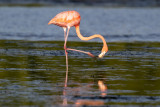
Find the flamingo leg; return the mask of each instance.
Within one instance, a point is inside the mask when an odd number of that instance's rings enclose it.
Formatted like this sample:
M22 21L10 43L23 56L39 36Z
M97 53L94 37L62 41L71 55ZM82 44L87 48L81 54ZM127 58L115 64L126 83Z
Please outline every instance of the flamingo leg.
M64 46L66 59L66 76L65 83L65 87L67 87L68 73L68 54L66 46L68 36L70 28L71 27L67 27L68 29L67 34L66 36L66 27L64 27L63 26L64 31L64 35L65 41Z
M89 52L84 51L75 49L67 48L67 50L69 50L79 52L84 53L88 55L89 55L89 56L94 58L95 56Z

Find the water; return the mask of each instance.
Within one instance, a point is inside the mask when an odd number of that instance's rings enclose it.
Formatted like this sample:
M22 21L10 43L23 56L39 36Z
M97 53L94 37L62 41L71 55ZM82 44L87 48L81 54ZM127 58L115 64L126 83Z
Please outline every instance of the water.
M77 0L79 1L75 0L26 0L28 1L24 0L0 0L1 5L23 5L21 4L31 6L47 5L63 5L61 4L69 5L78 4L79 6L79 4L83 5L81 4L86 5L93 5L97 6L95 5L106 6L132 6L130 7L137 6L141 7L144 6L142 7L153 6L159 6L160 3L159 0L151 0L153 1L147 0L143 1L141 0L137 0L131 1L127 0L123 1L113 1L97 0L82 0L84 1Z
M73 106L77 104L86 104L86 102L96 102L101 105L120 106L158 106L160 103L160 85L159 87L160 79L160 47L159 42L132 42L128 43L124 42L118 43L114 42L108 43L109 51L105 57L101 60L97 60L93 59L86 55L75 52L69 52L69 72L68 87L64 90L65 72L65 57L63 47L63 42L59 41L23 41L5 40L1 40L0 43L0 100L0 106L20 106L24 107L29 106L60 106L64 105ZM94 54L98 55L99 51L101 48L101 44L93 42L89 43L77 42L68 42L68 47L84 50L88 50ZM99 91L97 82L101 79L108 88L107 93L108 95L104 97L101 96L101 92Z
M63 29L59 27L52 25L48 25L48 23L57 13L68 10L74 10L78 11L81 15L81 22L80 27L81 33L85 36L89 36L95 34L100 34L104 36L106 38L107 42L120 41L127 41L125 42L132 41L160 41L160 22L160 17L160 8L108 8L102 7L104 8L98 7L80 7L76 6L70 7L60 7L57 6L53 7L36 7L38 8L32 7L33 8L27 7L0 7L0 21L1 19L0 28L0 39L29 40L36 40L34 41L41 40L39 41L58 40L62 41L64 40L63 35ZM70 35L68 39L69 40L76 41L80 41L80 39L76 36L75 29L71 27ZM102 42L98 39L94 39L93 41L97 41Z
M0 7L0 68L0 106L5 107L11 106L32 107L41 106L48 107L52 106L56 107L67 106L85 106L83 105L92 106L109 106L113 107L117 106L120 107L129 106L133 107L146 106L150 107L151 106L158 107L160 104L160 85L159 87L160 79L160 29L160 18L159 20L160 15L159 8L117 8L77 7L60 7L33 7L32 8L26 7ZM80 13L82 18L80 28L81 26L81 33L85 36L96 34L102 34L108 43L109 51L103 59L93 59L86 55L85 54L69 51L69 64L68 87L64 88L66 69L65 60L65 56L63 48L64 40L62 28L52 25L48 26L47 24L51 18L61 11L68 10L73 10L73 9L78 11ZM68 40L67 47L89 51L95 55L99 54L102 47L100 39L95 39L89 42L82 42L76 35L74 28L71 28L70 34ZM104 93L108 95L102 96L98 86L98 81L102 81L109 89Z

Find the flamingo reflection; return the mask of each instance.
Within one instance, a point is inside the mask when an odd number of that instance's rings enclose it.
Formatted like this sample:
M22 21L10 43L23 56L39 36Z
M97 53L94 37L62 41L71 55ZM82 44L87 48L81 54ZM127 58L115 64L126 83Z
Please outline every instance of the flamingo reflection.
M75 104L77 107L80 106L85 106L83 105L88 106L100 106L104 105L104 101L100 100L88 100L84 99L86 100L80 99L82 100L77 100Z
M94 98L94 100L90 99L79 99L75 101L75 105L76 107L83 106L103 106L104 105L104 101L102 100L97 100L99 99L95 100ZM98 82L98 86L101 93L101 97L105 97L107 94L107 86L103 83L104 82L99 80ZM67 106L68 105L67 101L66 90L67 92L66 87L63 92L63 98L64 96L63 101L63 106ZM70 90L70 91L74 91L72 90L74 89Z
M106 84L102 83L104 82L99 80L98 83L99 89L101 92L101 96L103 97L107 95L107 91L106 93L107 89L107 86L104 85Z

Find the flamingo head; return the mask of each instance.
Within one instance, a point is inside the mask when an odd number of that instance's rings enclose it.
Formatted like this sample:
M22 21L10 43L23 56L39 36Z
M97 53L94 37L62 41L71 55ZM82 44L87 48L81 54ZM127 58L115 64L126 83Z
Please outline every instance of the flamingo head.
M98 58L103 58L103 56L104 56L106 52L105 51L101 53L98 55Z

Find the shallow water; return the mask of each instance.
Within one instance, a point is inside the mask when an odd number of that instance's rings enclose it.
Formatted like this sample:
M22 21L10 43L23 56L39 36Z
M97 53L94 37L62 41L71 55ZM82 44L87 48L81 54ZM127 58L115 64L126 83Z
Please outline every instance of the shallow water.
M102 59L96 60L91 58L87 55L75 52L69 51L69 70L68 87L64 89L65 73L65 56L63 48L63 42L59 41L24 41L4 40L0 40L0 105L4 107L5 106L19 106L23 107L30 106L60 106L64 105L73 106L88 105L93 103L93 102L100 106L108 105L113 106L135 106L133 107L142 106L156 106L160 105L160 60L160 42L112 42L108 43L109 51L106 56ZM89 51L96 55L98 55L101 49L102 44L93 42L88 43L84 42L73 42L69 41L67 45L71 48L74 48ZM101 79L108 88L107 92L107 96L101 96L101 92L99 91L97 82Z
M122 107L127 106L139 107L140 106L160 106L160 64L160 25L159 12L160 8L123 8L87 7L66 7L62 6L46 7L34 7L30 8L26 7L2 7L0 9L0 21L1 19L0 28L0 106L20 106L24 107L29 106L43 106L47 107L54 106L77 106L90 105L107 106L105 105ZM68 87L64 89L65 75L66 71L65 58L63 47L63 30L56 26L47 25L48 21L58 13L67 10L77 10L81 15L81 32L85 37L97 33L103 35L107 42L109 47L109 51L103 59L93 59L86 55L85 54L69 51L69 70ZM99 55L102 45L99 39L95 39L91 42L72 42L81 40L76 35L74 28L72 28L68 40L67 47L89 51L95 55ZM100 79L109 88L105 92L105 96L100 95L103 93L99 90L98 83Z
M160 8L110 8L100 7L78 6L62 6L42 7L6 7L0 6L0 39L20 40L47 41L53 40L55 41L59 40L64 41L63 34L63 29L54 25L48 25L48 23L54 16L60 12L70 10L75 10L79 12L81 16L80 30L83 36L89 36L95 34L100 34L104 36L106 40L110 42L121 41L156 41L160 42L160 22L160 12ZM75 29L71 27L70 34L68 40L77 41L81 40L76 36ZM96 41L102 42L98 39L92 40L98 42Z

